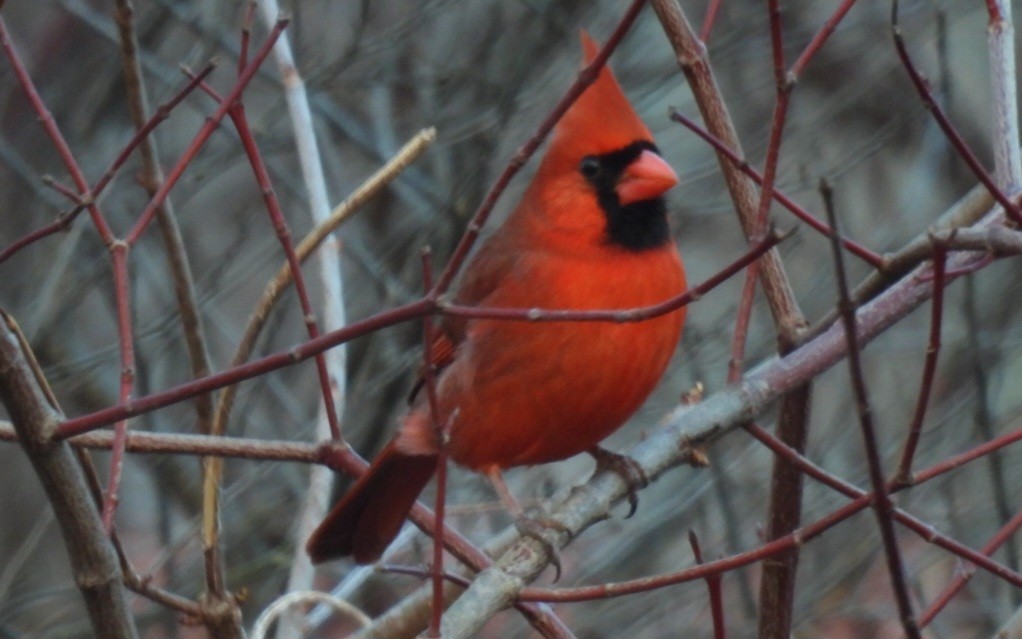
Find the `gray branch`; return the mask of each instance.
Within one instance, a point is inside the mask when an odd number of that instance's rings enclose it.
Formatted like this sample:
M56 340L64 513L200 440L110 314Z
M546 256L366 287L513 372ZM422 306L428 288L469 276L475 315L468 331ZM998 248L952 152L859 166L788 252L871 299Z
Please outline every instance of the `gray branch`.
M105 639L136 638L137 632L126 602L121 569L109 538L105 535L98 510L83 473L68 442L52 442L51 436L56 426L64 417L56 406L33 355L22 338L15 322L4 312L0 327L0 399L6 407L21 443L43 485L60 527L77 585L85 601L96 635Z

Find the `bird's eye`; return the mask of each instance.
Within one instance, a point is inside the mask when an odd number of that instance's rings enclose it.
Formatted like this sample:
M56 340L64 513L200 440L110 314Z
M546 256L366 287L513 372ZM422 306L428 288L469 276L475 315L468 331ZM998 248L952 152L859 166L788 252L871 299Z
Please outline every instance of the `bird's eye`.
M596 157L588 156L581 161L579 169L581 173L585 178L590 179L596 178L600 174L601 168L600 162Z

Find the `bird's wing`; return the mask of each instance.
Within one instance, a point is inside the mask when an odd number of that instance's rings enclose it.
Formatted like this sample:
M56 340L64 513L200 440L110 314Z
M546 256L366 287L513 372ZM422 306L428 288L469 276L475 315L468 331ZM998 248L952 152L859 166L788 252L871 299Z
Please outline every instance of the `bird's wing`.
M509 273L514 270L516 261L522 254L506 244L502 234L498 232L479 249L476 258L470 260L453 301L459 305L475 305L489 297ZM430 347L435 372L438 373L454 361L459 344L464 340L468 318L445 316L436 327ZM408 403L412 404L425 384L425 370L421 367L408 398Z

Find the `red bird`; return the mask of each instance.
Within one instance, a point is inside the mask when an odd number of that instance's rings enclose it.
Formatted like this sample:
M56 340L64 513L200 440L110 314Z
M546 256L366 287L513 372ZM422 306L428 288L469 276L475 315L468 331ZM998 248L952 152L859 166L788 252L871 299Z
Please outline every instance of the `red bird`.
M634 111L609 69L605 67L559 122L543 161L517 208L471 260L454 301L482 307L565 309L625 309L656 304L680 293L687 288L682 263L669 231L663 193L677 183L677 176L660 156L649 131ZM636 411L658 383L678 342L685 314L684 309L640 323L502 321L446 317L440 329L433 360L444 366L437 377L438 421L449 426L449 458L463 466L489 475L501 489L500 469L561 460L593 449ZM426 393L419 393L395 436L311 536L306 549L315 563L351 554L359 564L376 561L397 534L413 503L434 474L437 449ZM597 46L583 33L585 60L595 57Z

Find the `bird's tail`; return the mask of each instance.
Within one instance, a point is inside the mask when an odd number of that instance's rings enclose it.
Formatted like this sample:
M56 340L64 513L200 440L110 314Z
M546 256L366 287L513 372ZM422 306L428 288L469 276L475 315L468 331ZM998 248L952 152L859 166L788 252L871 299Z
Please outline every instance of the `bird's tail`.
M309 538L306 549L313 563L317 564L332 559L350 555L360 564L374 563L397 535L414 502L434 474L436 465L436 455L413 456L400 452L393 441L384 448L365 473L334 507Z

